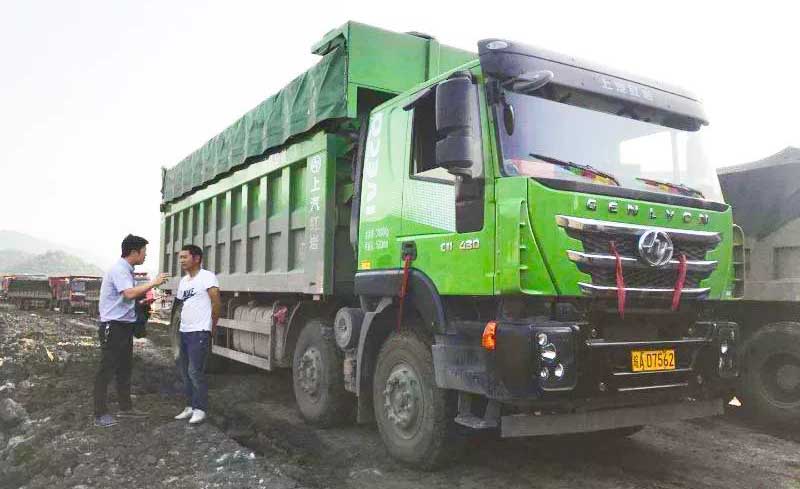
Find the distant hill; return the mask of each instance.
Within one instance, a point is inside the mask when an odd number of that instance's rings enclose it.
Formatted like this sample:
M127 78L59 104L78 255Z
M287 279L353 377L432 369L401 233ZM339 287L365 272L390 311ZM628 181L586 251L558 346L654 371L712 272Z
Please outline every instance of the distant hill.
M7 250L16 250L23 251L30 254L41 254L53 250L59 250L74 253L76 250L70 250L59 244L55 243L18 232L9 230L0 230L0 249Z
M14 249L0 249L0 272L10 272L18 264L30 259L35 255Z
M28 259L36 255L41 255L51 251L57 251L72 257L76 257L80 260L93 267L102 260L99 260L84 250L74 248L54 242L11 230L0 230L0 252L12 251L21 252L26 255L22 259ZM2 256L0 256L0 271L7 271L3 265L10 262L4 262Z
M47 251L45 253L33 256L28 255L26 259L11 265L9 270L1 266L0 269L6 272L17 273L45 274L50 276L59 275L87 275L102 276L103 272L100 268L77 257L60 251Z

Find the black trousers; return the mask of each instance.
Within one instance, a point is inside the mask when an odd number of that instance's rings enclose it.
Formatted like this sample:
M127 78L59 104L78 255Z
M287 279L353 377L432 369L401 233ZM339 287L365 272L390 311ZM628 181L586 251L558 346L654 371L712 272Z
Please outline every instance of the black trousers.
M102 355L94 386L94 410L96 416L108 414L107 397L108 386L111 380L115 377L118 396L119 410L131 410L131 377L133 334L133 323L112 321L107 323L100 323L99 333Z

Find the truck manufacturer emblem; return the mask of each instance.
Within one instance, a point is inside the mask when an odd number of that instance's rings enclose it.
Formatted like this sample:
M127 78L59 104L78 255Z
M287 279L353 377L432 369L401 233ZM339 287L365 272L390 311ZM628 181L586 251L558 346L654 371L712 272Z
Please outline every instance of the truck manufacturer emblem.
M659 267L668 263L672 259L674 247L671 239L668 234L662 231L650 230L642 234L638 242L638 251L641 258L644 262L654 267Z

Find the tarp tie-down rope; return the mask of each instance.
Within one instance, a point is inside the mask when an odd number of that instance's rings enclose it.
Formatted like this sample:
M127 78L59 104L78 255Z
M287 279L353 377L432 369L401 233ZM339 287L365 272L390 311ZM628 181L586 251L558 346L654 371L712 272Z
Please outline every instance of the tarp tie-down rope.
M672 305L672 310L677 311L679 307L683 288L684 288L687 270L687 259L685 253L681 253L679 257L679 261L678 274L673 292Z
M624 314L626 294L622 265L622 261L614 240L610 244L611 251L615 258L615 275L617 291L618 312L621 318L624 318Z
M403 258L403 272L400 290L399 293L399 298L397 322L397 328L398 332L401 330L405 298L407 294L409 271L410 273L410 266L413 259L411 254L406 254Z

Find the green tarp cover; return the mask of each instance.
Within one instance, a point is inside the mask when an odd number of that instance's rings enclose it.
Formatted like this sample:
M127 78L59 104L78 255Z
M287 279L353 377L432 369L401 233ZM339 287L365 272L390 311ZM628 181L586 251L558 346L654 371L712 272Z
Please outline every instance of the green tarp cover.
M347 82L346 49L343 43L327 53L319 63L295 79L279 92L267 99L207 143L172 168L163 171L162 194L164 202L170 202L226 173L244 163L247 158L264 154L267 150L283 144L291 137L309 130L323 120L347 117Z

